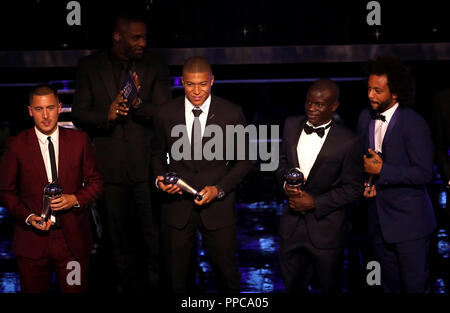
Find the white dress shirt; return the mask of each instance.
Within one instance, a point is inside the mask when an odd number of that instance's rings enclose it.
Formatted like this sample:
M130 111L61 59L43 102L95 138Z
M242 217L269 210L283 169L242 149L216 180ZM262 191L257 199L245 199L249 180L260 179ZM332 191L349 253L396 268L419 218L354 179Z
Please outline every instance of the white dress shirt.
M297 146L297 153L299 164L300 169L304 176L305 180L306 180L313 166L327 136L330 129L330 127L325 129L324 135L322 138L314 132L310 134L306 134L305 130L302 130ZM317 127L315 127L307 121L306 124L314 128L325 127L329 125L331 121Z
M398 101L394 106L382 113L383 116L385 116L385 121L379 120L380 119L375 120L375 130L374 139L375 151L378 152L382 152L382 146L383 142L389 123L392 118L392 117L399 105Z
M48 147L49 142L47 138L50 136L41 133L35 126L35 131L37 136L41 152L44 162L48 180L50 182L52 182L51 163L50 159ZM54 147L56 167L58 171L59 151L59 131L58 126L55 131L50 135Z
M49 141L48 140L49 135L43 134L35 126L35 132L37 137L45 167L48 183L52 182L51 162L50 159L48 148ZM56 167L58 172L59 148L59 128L57 127L55 131L50 135L54 147L55 155ZM51 220L54 224L56 218L51 214ZM26 219L26 224L29 225L28 220L30 216L36 214L30 214Z
M192 127L195 117L192 111L196 106L195 106L189 101L187 97L185 97L185 119L187 131L188 138L190 143L191 143L191 135ZM211 95L208 96L208 97L202 105L198 107L202 110L202 112L199 116L199 120L201 125L201 134L203 138L203 136L206 125L207 118L211 101ZM157 178L155 181L155 185L159 190L158 180Z
M192 127L194 120L195 117L192 111L196 106L195 106L189 101L187 97L185 97L185 117L187 132L189 140L190 143L191 141L191 135ZM201 125L201 133L203 138L203 136L206 125L207 118L211 101L211 95L208 96L208 97L202 105L198 107L202 110L202 112L199 116L199 120Z

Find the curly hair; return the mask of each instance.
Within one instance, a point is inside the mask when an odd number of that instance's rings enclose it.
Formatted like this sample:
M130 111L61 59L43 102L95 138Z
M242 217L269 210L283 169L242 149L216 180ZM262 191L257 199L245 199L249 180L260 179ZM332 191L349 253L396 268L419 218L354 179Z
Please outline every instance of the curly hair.
M401 63L399 60L391 56L378 56L375 60L372 59L366 62L364 70L367 81L370 75L378 75L376 76L386 75L390 92L396 94L399 104L403 106L409 106L414 102L415 92L415 81L410 72L409 68Z

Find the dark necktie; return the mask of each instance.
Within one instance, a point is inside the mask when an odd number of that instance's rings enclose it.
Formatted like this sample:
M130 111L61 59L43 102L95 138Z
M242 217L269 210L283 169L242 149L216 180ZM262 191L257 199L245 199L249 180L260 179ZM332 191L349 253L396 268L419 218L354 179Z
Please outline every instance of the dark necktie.
M325 132L325 130L331 126L331 123L324 127L321 127L315 128L306 124L304 126L304 130L307 135L309 135L314 132L321 138L324 136Z
M57 180L57 168L56 164L54 147L50 136L46 138L49 140L48 146L49 154L51 166L52 180L52 182L56 182Z
M384 122L386 121L386 117L380 113L376 111L372 110L371 109L370 115L373 120L377 120L377 119L382 121Z
M191 151L192 159L195 160L201 160L202 156L202 143L201 128L201 124L199 118L199 117L202 112L203 111L199 108L194 108L192 111L194 115L194 121L192 126L191 137Z

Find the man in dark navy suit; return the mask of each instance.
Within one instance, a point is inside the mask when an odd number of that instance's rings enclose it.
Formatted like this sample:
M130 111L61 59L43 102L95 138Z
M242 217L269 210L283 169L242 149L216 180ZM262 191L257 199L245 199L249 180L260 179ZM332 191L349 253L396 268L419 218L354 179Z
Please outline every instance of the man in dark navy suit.
M280 220L280 267L287 292L306 293L312 278L316 276L320 289L326 293L337 293L341 292L343 250L346 237L350 229L346 207L361 196L363 189L362 144L357 136L331 118L339 105L339 87L330 79L320 79L311 85L308 91L305 106L306 116L293 116L286 119L283 135L283 143L280 156L280 166L277 173L279 177L289 168L299 168L307 180L301 191L285 186L285 192L289 199L289 206L284 211Z
M438 170L440 173L443 180L443 183L446 188L447 194L447 199L449 200L450 192L450 146L450 88L446 88L438 93L435 97L433 112L433 123L435 150L435 159ZM445 214L443 220L443 226L450 229L450 207L448 204L444 210ZM447 203L450 204L448 200Z
M364 109L359 116L358 133L364 137L367 153L364 157L364 168L367 175L372 177L373 185L365 188L364 195L372 200L369 205L369 232L373 239L375 254L381 266L381 278L384 291L391 293L407 292L412 293L420 293L427 292L429 246L431 234L437 225L431 203L425 185L431 182L433 169L433 148L430 130L424 119L407 106L414 96L414 81L406 67L393 58L384 56L369 61L367 65L368 93L371 108Z

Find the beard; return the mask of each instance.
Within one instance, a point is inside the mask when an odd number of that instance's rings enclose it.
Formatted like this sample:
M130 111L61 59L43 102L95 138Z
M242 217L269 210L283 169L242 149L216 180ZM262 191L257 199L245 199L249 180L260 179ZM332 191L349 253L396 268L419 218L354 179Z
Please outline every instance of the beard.
M392 98L391 97L385 101L381 102L380 103L377 109L376 110L377 112L382 113L383 113L392 102Z
M134 49L130 49L127 51L127 55L130 60L138 60L142 59L143 55L144 55L144 51L140 52L139 52Z

